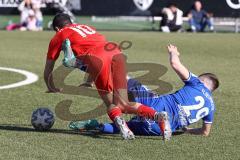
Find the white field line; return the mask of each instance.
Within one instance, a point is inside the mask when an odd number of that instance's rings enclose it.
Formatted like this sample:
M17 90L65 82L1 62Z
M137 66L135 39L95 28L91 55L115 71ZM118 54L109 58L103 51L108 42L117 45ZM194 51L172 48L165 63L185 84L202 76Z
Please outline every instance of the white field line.
M0 71L1 70L12 72L18 73L23 75L27 78L25 80L18 82L6 85L0 86L0 90L14 88L30 84L36 82L38 80L38 76L35 74L24 70L16 69L12 68L0 67Z

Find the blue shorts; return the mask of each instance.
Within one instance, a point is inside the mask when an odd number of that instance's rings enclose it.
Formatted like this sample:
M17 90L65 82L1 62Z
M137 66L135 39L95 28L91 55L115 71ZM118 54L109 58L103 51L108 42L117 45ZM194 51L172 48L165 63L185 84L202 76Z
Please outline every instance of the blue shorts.
M158 124L153 121L149 120L139 119L138 117L134 117L134 118L127 122L127 124L130 130L136 135L154 136L157 136L161 135L161 132L159 127ZM119 130L114 123L106 123L102 125L101 132L107 134L115 134L119 133Z
M141 84L141 83L134 79L129 79L128 82L128 92L132 94L134 98L134 101L150 107L157 111L158 112L165 111L165 105L162 103L164 102L160 96L154 93L149 89L145 86Z
M134 100L134 101L150 107L158 112L160 112L164 111L168 113L169 118L172 130L173 131L174 131L179 128L178 115L178 114L174 108L174 106L176 106L177 105L170 95L168 95L160 96L155 93L134 79L129 79L128 82L128 92L132 94L133 94ZM155 128L152 126L148 126L148 128ZM158 127L157 123L156 126ZM148 124L148 122L145 123Z
M133 79L129 79L128 82L128 92L130 92L134 97L134 101L145 105L150 107L159 112L164 111L164 107L165 106L161 105L157 108L156 108L152 106L157 106L153 104L156 103L155 98L159 98L159 96L150 91L147 87L138 82L137 80ZM158 125L155 121L143 118L136 116L126 123L131 131L136 135L154 136L158 136L162 134ZM110 134L114 134L119 133L119 130L114 123L105 123L102 128L101 131L103 133Z

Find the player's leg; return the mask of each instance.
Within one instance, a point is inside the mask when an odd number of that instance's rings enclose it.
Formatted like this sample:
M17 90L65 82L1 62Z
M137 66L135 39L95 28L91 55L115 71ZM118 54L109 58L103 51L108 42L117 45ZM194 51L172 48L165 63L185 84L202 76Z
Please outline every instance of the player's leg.
M73 52L71 47L71 43L69 39L66 39L62 44L62 49L64 53L63 65L67 67L75 68L76 66L76 58Z
M120 131L117 126L113 123L100 123L95 119L90 119L92 120L80 121L73 121L69 123L69 128L78 131L82 131L95 130L101 132L99 133L108 134L118 134ZM131 130L132 130L135 135L154 136L157 136L162 135L162 134L158 125L158 124L154 122L156 121L146 120L139 117L135 117L128 121L127 124Z
M121 131L122 135L124 139L132 139L135 137L134 136L131 131L130 131L126 125L125 121L121 118L122 114L122 113L121 109L117 106L113 104L113 95L110 91L111 91L111 87L112 86L108 87L110 82L109 83L110 78L106 76L110 76L110 71L108 66L103 64L103 63L99 58L92 56L85 56L84 58L80 57L78 57L78 61L80 59L84 59L85 63L89 66L86 71L90 73L90 77L91 81L94 81L98 89L98 91L102 99L107 107L108 113L109 116L112 121L115 122L116 126L118 126ZM76 68L78 68L77 63L76 65L77 60L71 48L70 42L67 38L63 43L62 45L62 49L64 53L63 65L67 67ZM73 123L75 122L71 123L71 127L80 128L78 127L84 126L84 128L86 124L82 125L82 123ZM75 125L78 124L78 126Z
M171 130L170 121L168 116L169 116L167 112L166 113L163 105L157 105L155 104L157 103L159 104L159 101L155 101L156 99L159 100L159 96L154 93L149 89L145 86L141 84L141 83L134 79L128 79L128 91L132 93L134 97L135 102L138 102L145 105L149 106L154 107L154 111L155 109L158 113L155 119L159 119L160 120L159 125L160 128L164 137L164 139L170 139L171 135ZM156 124L151 127L155 127ZM134 129L133 132L135 133ZM131 125L130 128L132 128Z
M116 103L114 103L113 97L113 87L112 83L111 66L111 56L108 57L108 55L101 53L102 51L101 49L97 51L99 57L89 56L84 58L84 64L89 64L87 71L92 77L94 80L96 87L98 90L99 94L106 105L107 107L107 112L110 119L119 127L120 131L121 134L124 139L135 139L134 135L131 131L127 126L125 121L122 117L122 110L120 109L120 105Z
M107 94L104 94L104 92L100 91L99 92L103 100L107 102L108 108L108 114L110 118L115 124L118 128L119 129L122 136L127 139L134 139L135 137L131 130L128 127L125 121L122 117L123 106L127 106L128 100L126 80L126 74L124 66L117 66L116 63L112 63L118 61L119 59L115 59L111 57L110 65L104 65L104 67L98 77L96 85L99 88L103 86L102 83L104 82L108 82L104 88L108 88L112 90L113 92L112 96L112 100L111 102L107 101L109 100L111 95ZM121 60L125 61L125 57L121 54ZM119 70L118 74L114 74L116 73L112 71L114 70L118 70L119 68ZM125 79L125 80L121 78L122 74ZM114 83L114 81L116 82L117 81L119 83ZM114 67L118 67L117 69ZM121 76L119 76L120 73ZM109 103L113 102L112 103L112 104ZM106 77L109 76L111 77Z
M127 79L127 85L129 96L131 96L132 100L131 98L132 101L144 104L148 106L153 106L152 103L155 103L154 98L160 97L148 88L146 87L148 86L143 85L138 81L135 79L133 79L129 77ZM156 110L155 107L154 109ZM157 111L159 111L158 109Z
M153 121L149 121L145 120L140 121L135 119L131 119L131 120L127 122L127 124L131 130L132 130L135 135L154 136L158 136L161 135L161 132L158 126L158 124ZM106 134L114 134L119 133L119 130L117 126L113 123L102 123L104 124L100 124L99 127L98 126L100 132Z
M134 114L142 116L147 118L154 119L154 118L156 111L147 106L143 105L139 103L130 103L128 99L127 90L127 84L125 63L125 59L123 55L122 54L118 54L114 56L112 60L112 77L113 81L114 95L113 100L114 104L118 104L121 108L124 113L130 114Z
M125 59L123 55L122 54L118 54L113 57L112 62L112 75L114 92L114 96L113 100L114 104L116 104L121 107L122 111L125 113L131 114L135 114L139 116L145 117L153 120L157 120L159 124L160 130L161 128L163 135L164 133L164 139L170 139L171 135L171 129L169 120L166 112L157 112L153 109L148 106L144 105L140 103L136 103L134 102L130 103L128 99L127 92L127 83L126 76Z
M113 95L114 94L110 93L105 94L101 93L101 96L104 102L107 106L107 112L109 117L114 123L120 131L120 133L124 139L134 139L135 137L133 133L128 127L125 120L122 117L122 109L119 107L122 105L118 104L114 104L113 99Z
M89 66L83 70L87 72L88 72L91 80L95 82L96 86L101 97L107 107L107 111L110 118L117 125L120 130L123 138L126 139L135 139L134 135L128 127L125 121L121 116L122 116L122 112L118 105L113 104L113 93L111 93L112 89L112 85L110 74L111 76L111 58L109 62L108 59L108 55L102 55L102 56L101 60L99 57L87 55L75 58L73 51L72 51L70 42L67 38L63 43L62 45L62 49L64 53L64 57L63 62L64 66L69 67L76 68L80 68L77 62L85 62L83 63L87 66ZM103 53L101 49L100 50L95 52L101 53L99 54Z
M147 118L154 118L154 115L156 111L147 106L142 105L139 103L130 103L128 99L127 88L126 70L125 59L123 55L122 54L118 54L112 57L112 71L113 89L114 92L113 99L114 104L118 104L121 108L123 112L131 114L138 114L138 108L147 108L149 109L145 111L148 112L149 112ZM152 110L152 112L149 111Z
M161 135L161 133L160 129L158 125L155 121L151 120L147 120L140 117L135 117L133 118L127 123L129 127L134 133L134 134L138 135L151 136L157 136Z
M86 66L84 66L82 61L80 60L75 56L73 51L71 47L71 43L69 39L66 39L62 44L62 50L64 53L64 60L63 58L62 62L65 67L72 68L77 68L85 72L86 70Z
M109 80L111 80L107 76L111 75L108 68L104 68L103 60L93 56L84 56L83 60L86 65L91 66L87 70L95 81L96 85L101 96L103 100L108 107L108 114L110 118L117 124L121 131L123 138L130 139L134 138L134 136L127 126L125 121L121 118L122 110L127 113L136 114L153 119L155 117L156 111L146 106L137 103L131 104L129 103L127 95L126 84L125 58L121 55L116 57L114 62L118 65L113 65L114 71L119 71L114 73L118 73L113 76L115 79L115 86L114 95L107 91L111 90L111 86ZM76 61L70 46L70 41L65 41L63 51L64 49L65 56L68 60L72 60ZM78 57L78 59L81 63L81 57ZM70 64L70 67L75 65L74 64ZM104 71L108 71L105 74ZM104 65L107 66L107 67L110 65Z

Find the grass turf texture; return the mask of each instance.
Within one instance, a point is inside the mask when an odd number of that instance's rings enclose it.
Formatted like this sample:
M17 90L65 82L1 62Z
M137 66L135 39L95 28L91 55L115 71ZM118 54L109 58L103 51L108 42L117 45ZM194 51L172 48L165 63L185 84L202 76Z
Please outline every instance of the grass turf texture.
M73 105L71 109L72 113L78 113L90 110L102 101L98 99L76 95L52 94L45 93L46 89L43 79L43 70L45 62L45 55L49 41L54 32L0 32L1 39L0 48L0 67L9 67L27 70L36 73L40 78L38 82L30 85L8 90L0 90L0 106L1 110L0 115L0 159L47 159L124 159L128 160L133 159L221 159L240 159L239 150L240 145L239 134L239 107L240 103L239 98L240 94L239 87L240 77L239 66L240 37L236 34L164 34L153 32L102 32L112 41L120 42L124 40L129 40L133 42L132 48L125 51L128 57L128 62L149 62L162 64L169 68L168 72L160 79L169 82L174 86L174 91L183 85L176 75L170 68L165 46L170 42L176 44L182 54L181 58L184 64L193 72L197 74L204 72L213 72L217 74L221 81L221 86L219 90L214 93L217 109L214 123L210 137L206 137L189 135L182 135L174 136L171 141L164 143L160 137L143 137L137 136L137 139L133 141L122 141L119 135L86 135L74 134L68 130L67 126L68 122L57 118L52 132L42 133L31 130L30 119L32 111L39 106L49 106L53 111L55 106L60 100L69 99L73 100ZM2 85L23 80L23 76L16 74L0 70L0 85ZM64 81L69 84L78 85L83 77L83 75L75 71ZM97 118L101 121L108 121L106 116ZM193 126L201 126L201 122ZM60 65L60 59L56 65ZM138 73L130 73L137 75Z

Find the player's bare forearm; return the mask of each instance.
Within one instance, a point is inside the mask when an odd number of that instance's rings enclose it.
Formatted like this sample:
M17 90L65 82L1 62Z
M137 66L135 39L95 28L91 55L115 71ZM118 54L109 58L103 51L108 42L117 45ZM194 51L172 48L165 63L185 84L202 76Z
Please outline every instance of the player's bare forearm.
M202 128L184 128L185 133L187 133L195 135L209 136L211 128L211 124L203 124Z
M186 133L196 135L208 136L210 134L205 132L204 131L202 128L189 128L184 132Z
M44 77L45 83L49 91L51 91L54 87L55 89L52 76L51 72L50 72L46 70L44 72Z
M44 77L45 83L48 89L48 92L59 92L60 90L55 87L53 80L52 73L54 66L55 62L51 60L47 60L46 63L44 71Z
M171 66L178 75L182 80L187 80L189 77L189 72L187 68L182 64L179 57L180 55L176 46L170 44L170 45L167 46L168 52L169 52L170 60L170 64Z
M44 77L45 83L49 91L52 89L50 88L54 88L52 86L54 85L53 82L51 71L52 72L46 65L44 72Z
M170 59L170 63L173 69L174 67L174 69L177 68L181 65L182 65L180 59L179 58L179 54L174 52L169 52Z

